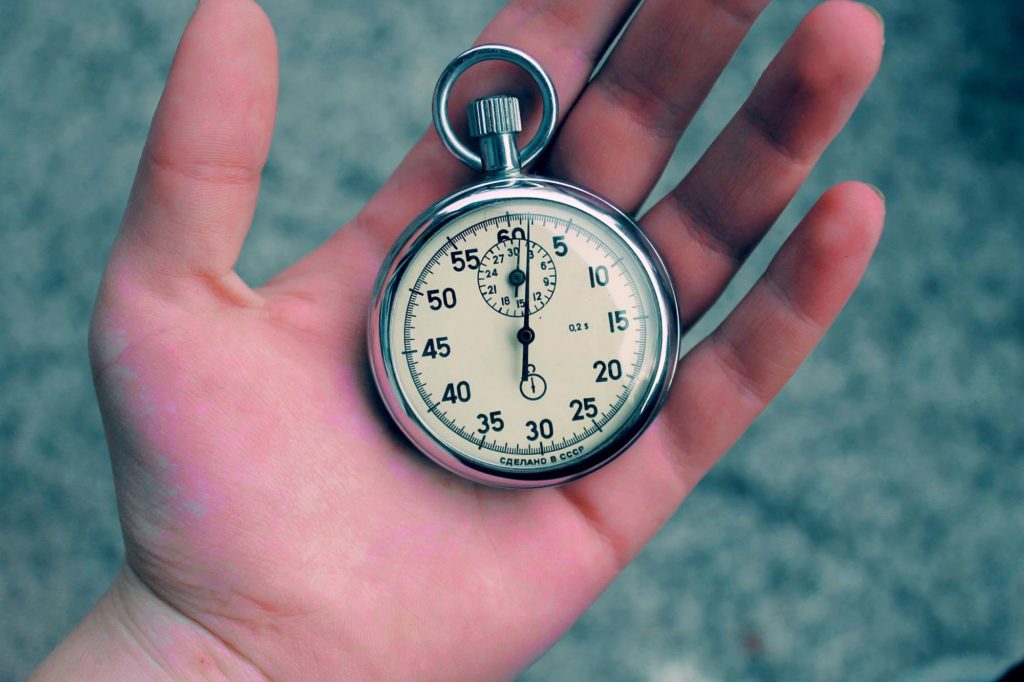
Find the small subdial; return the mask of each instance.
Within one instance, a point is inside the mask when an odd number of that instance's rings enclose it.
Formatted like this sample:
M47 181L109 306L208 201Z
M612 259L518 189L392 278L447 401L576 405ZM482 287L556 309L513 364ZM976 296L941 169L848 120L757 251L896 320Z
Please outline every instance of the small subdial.
M509 317L524 317L525 299L529 290L531 316L543 309L555 292L557 276L554 262L548 252L537 243L523 239L510 239L499 242L486 252L481 261L477 274L479 291L487 304L497 312Z

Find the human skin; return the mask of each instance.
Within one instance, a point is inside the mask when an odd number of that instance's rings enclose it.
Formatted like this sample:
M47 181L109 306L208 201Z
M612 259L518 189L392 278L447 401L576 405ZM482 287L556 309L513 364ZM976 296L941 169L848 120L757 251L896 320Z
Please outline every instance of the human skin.
M271 25L253 0L202 0L182 38L144 150L133 190L104 275L91 327L90 355L112 461L126 551L125 564L107 594L36 672L33 679L496 679L512 677L553 644L638 552L806 358L856 287L881 233L885 204L876 189L845 182L825 193L782 246L763 276L720 326L682 358L667 405L630 452L595 474L563 487L525 492L490 489L455 478L418 455L388 421L368 376L365 335L373 279L393 239L423 208L473 178L429 130L362 211L315 250L259 288L246 285L233 270L253 215L277 106L277 56ZM648 0L591 83L587 76L633 7L628 1L511 0L478 40L516 45L548 68L563 104L560 131L538 173L578 182L633 212L644 202L690 119L767 0ZM705 312L794 195L831 139L839 132L878 70L883 44L883 24L871 9L848 0L830 0L810 12L770 65L739 112L686 177L639 220L671 270L686 328Z

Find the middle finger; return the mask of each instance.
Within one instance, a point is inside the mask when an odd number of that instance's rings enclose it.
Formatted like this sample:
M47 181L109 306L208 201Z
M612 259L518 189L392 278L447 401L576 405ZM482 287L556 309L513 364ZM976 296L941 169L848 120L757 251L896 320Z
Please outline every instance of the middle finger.
M769 0L651 0L642 6L605 64L569 113L551 152L545 174L551 174L600 193L628 212L635 212L656 183L682 134L747 32Z

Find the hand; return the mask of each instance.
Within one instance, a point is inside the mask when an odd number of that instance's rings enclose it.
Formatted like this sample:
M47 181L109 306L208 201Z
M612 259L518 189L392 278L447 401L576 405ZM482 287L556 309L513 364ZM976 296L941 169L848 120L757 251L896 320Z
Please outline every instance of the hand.
M455 478L415 453L384 414L368 376L365 341L367 307L378 266L398 233L423 208L472 178L429 130L363 212L313 252L259 288L249 288L233 270L254 211L275 114L277 84L275 42L267 19L251 0L203 0L181 40L102 284L91 330L91 358L113 465L126 548L126 566L106 597L37 673L62 678L265 674L280 679L493 679L514 675L549 647L606 587L787 381L841 309L868 263L883 223L884 203L867 185L843 184L827 192L787 240L762 278L717 330L681 360L677 382L659 419L625 456L588 478L561 488L521 493L486 489ZM766 0L648 1L595 79L586 83L596 59L632 9L628 1L512 0L485 30L480 41L509 43L528 51L550 70L566 114L541 173L581 183L634 212L651 190L686 125ZM884 37L877 17L861 4L834 0L812 11L773 61L742 108L688 175L640 220L672 271L686 327L701 316L791 199L832 137L840 130L877 70Z

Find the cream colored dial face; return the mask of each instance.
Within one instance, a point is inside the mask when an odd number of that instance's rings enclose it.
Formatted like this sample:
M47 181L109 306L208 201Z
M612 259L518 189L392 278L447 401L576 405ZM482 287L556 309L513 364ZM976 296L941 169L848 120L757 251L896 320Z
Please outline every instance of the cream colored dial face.
M400 389L413 415L434 437L480 468L515 472L551 470L571 466L598 452L638 411L653 380L661 334L656 295L646 271L630 247L603 223L568 205L533 198L499 201L459 216L444 226L413 255L395 291L388 328L390 358Z

